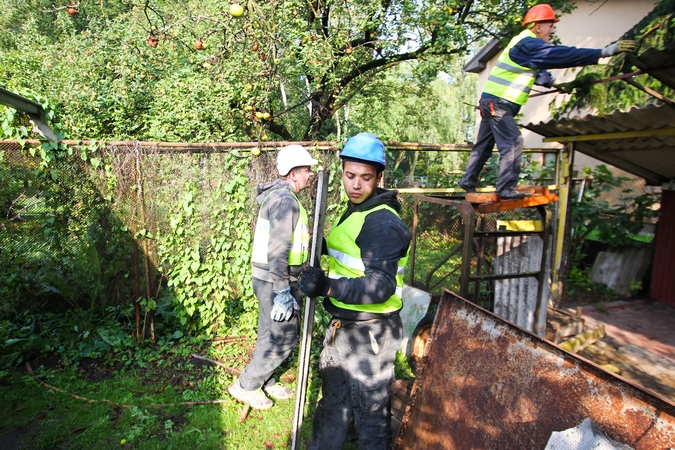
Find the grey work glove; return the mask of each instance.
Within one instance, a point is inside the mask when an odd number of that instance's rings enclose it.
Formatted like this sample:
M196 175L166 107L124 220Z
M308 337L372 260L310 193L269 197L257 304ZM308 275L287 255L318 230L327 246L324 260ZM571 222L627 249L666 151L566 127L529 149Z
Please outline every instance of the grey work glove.
M637 42L632 40L620 40L602 49L601 55L604 57L612 56L619 53L626 53L633 52L637 47Z
M550 72L544 70L539 72L538 72L537 76L535 80L535 84L541 86L549 88L553 87L555 79Z
M274 291L276 295L273 301L273 307L271 311L271 319L276 322L288 321L291 317L293 313L293 309L299 309L299 306L290 291L290 286L280 291Z

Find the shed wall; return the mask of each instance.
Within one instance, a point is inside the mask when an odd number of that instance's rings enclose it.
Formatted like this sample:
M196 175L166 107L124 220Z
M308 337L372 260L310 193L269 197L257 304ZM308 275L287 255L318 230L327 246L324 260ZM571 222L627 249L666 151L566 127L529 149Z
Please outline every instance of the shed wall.
M660 214L656 234L653 264L652 266L651 297L665 304L675 306L675 186L668 189L664 188L662 193Z

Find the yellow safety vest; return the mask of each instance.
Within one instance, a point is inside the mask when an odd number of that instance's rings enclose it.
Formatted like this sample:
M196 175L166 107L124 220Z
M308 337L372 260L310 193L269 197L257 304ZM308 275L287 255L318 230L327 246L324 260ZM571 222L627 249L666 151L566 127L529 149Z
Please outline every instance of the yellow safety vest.
M292 191L288 190L291 193L298 203L300 214L296 225L293 231L291 246L289 251L288 260L288 264L292 266L300 266L305 262L308 256L309 236L308 216L306 211L300 202ZM270 223L268 219L263 219L259 213L254 236L252 256L252 262L262 264L268 264L268 255L270 231ZM270 194L275 190L273 190L264 198L261 209Z
M522 66L514 62L510 59L509 52L518 42L527 37L536 37L534 33L529 29L522 32L511 40L498 59L496 64L491 71L488 79L484 87L483 92L512 102L522 106L528 101L529 94L538 74L538 70Z
M370 210L352 213L346 220L332 229L330 236L326 239L329 253L329 278L336 279L344 277L351 278L358 278L365 276L365 265L361 257L361 250L355 242L362 228L368 214L386 208L399 217L395 210L386 205L381 205ZM404 284L404 273L408 257L407 255L399 260L396 278L396 292L383 303L373 304L345 304L333 298L329 298L333 305L340 308L354 311L376 313L386 313L400 310L402 306L402 292Z

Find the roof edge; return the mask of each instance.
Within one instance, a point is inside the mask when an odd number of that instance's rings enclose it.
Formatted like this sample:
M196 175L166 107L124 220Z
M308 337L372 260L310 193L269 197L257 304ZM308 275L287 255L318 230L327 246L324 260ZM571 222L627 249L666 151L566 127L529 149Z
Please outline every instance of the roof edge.
M483 47L464 67L464 71L472 73L479 73L486 68L487 64L494 56L498 54L501 49L500 41L493 37L490 42Z

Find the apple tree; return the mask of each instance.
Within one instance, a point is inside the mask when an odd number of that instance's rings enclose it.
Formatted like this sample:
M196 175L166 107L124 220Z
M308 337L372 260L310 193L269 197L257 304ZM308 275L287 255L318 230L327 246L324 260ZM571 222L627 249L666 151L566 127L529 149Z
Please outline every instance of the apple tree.
M145 0L141 2L94 2L84 0L77 4L77 14L43 0L16 3L9 0L0 0L4 13L0 23L0 83L20 93L37 92L58 103L65 134L74 137L162 140L291 140L324 139L334 135L336 113L362 93L385 72L406 61L414 62L415 75L429 80L489 37L504 37L519 28L524 12L536 2L529 0L417 0L265 0ZM570 9L570 3L559 0L551 2L555 8Z

